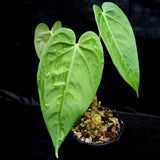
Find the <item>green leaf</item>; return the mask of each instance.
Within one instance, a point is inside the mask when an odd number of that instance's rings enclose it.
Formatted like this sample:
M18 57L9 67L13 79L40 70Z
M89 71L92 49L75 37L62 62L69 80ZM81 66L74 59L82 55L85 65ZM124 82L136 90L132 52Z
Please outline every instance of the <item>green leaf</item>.
M61 28L62 28L62 24L61 21L56 21L54 25L52 26L51 31L53 33L57 30Z
M96 5L93 6L95 16L97 25L101 36L108 50L112 60L115 66L124 80L136 91L138 97L138 91L140 78L139 67L139 66L136 43L133 31L132 30L131 26L126 16L118 6L110 2L106 2L102 4L102 7L103 11Z
M61 144L64 140L67 135L70 131L72 127L77 121L84 113L87 109L91 103L96 93L98 87L100 83L102 75L104 63L103 52L102 46L99 39L97 35L91 31L87 32L81 36L78 43L76 43L76 38L74 32L71 30L66 28L58 29L50 39L45 48L39 64L38 72L37 77L40 102L42 113L48 130L52 140L55 148L56 155L58 158L58 151Z
M38 24L35 30L34 38L34 42L35 48L37 55L39 58L39 60L41 56L44 48L54 32L60 28L62 27L62 25L60 21L58 21L52 26L51 31L50 31L48 26L46 24L42 23Z

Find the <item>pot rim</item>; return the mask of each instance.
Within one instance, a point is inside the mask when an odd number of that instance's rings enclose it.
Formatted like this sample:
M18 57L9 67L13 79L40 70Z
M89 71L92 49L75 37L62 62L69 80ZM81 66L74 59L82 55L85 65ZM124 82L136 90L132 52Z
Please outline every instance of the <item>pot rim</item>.
M70 131L71 134L75 139L76 140L81 143L84 144L91 146L102 146L117 142L121 137L124 129L124 125L123 120L122 120L117 112L118 111L115 111L107 107L102 106L100 107L105 108L109 110L113 111L114 116L118 118L120 125L120 131L117 137L112 140L108 142L100 143L99 144L89 143L81 140L74 135L72 131Z

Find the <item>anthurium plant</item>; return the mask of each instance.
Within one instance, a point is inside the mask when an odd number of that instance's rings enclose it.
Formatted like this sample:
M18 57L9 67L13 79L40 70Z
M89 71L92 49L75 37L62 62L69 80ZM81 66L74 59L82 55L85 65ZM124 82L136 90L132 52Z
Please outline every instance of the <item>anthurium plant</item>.
M136 43L132 28L126 16L120 8L116 4L109 2L104 2L101 9L98 5L93 5L93 9L99 33L99 36L95 33L91 31L84 33L76 43L76 35L71 29L62 27L61 21L57 21L50 30L46 24L42 23L37 26L35 30L34 43L36 52L40 60L38 69L37 78L39 96L41 108L44 120L53 143L55 150L56 157L58 158L58 152L59 148L74 125L77 121L85 112L89 107L95 95L101 81L104 65L103 48L101 42L101 37L106 47L115 66L122 77L136 92L138 97L138 91L140 78L138 57Z

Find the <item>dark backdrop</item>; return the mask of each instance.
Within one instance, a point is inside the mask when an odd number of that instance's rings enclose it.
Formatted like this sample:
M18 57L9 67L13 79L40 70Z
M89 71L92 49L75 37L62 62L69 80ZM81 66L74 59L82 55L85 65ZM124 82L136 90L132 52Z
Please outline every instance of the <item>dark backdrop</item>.
M29 97L32 96L38 100L38 96L36 78L36 74L39 61L35 53L33 41L34 34L34 30L37 24L42 22L46 23L51 27L56 20L61 20L64 27L68 27L74 30L78 37L86 31L91 30L97 33L97 29L94 18L92 7L93 4L97 4L101 5L105 0L31 0L15 1L7 1L4 14L5 18L3 24L5 28L3 35L5 32L5 44L1 46L6 48L1 50L0 61L1 74L0 83L0 88L12 91L20 95ZM112 0L118 5L119 5L128 17L132 26L136 37L140 66L140 95L139 100L131 87L129 87L120 77L113 65L107 51L105 51L105 59L106 57L103 79L98 91L99 98L102 102L103 105L123 105L132 107L140 111L155 114L159 114L158 108L159 104L159 80L160 82L159 73L159 55L160 51L159 47L160 41L160 0L145 1L139 0Z
M1 76L0 81L0 88L15 92L17 94L28 97L32 96L38 100L38 96L36 78L36 74L39 61L35 53L33 41L34 34L34 30L37 24L42 22L46 23L51 27L54 22L58 20L61 20L64 27L68 27L74 30L78 37L86 31L91 30L97 33L97 29L94 18L92 7L93 4L97 4L101 5L105 0L32 0L14 1L10 1L5 4L5 11L3 12L4 18L3 24L4 30L2 30L4 37L4 45L2 45L3 50L1 50L0 59ZM136 94L134 92L121 78L114 67L108 54L105 50L105 57L106 57L104 73L101 85L98 92L99 98L104 106L110 104L130 106L140 111L155 114L160 114L157 110L159 105L159 74L159 55L160 51L159 47L160 41L160 0L145 1L139 0L112 0L118 5L119 5L128 17L133 28L136 38L140 64L141 80L139 89L140 93L139 99L136 98Z
M39 60L35 53L33 41L34 34L34 30L38 23L45 22L51 27L57 20L61 20L64 27L68 27L74 30L78 37L86 31L91 30L97 33L97 28L94 19L92 7L93 4L101 5L103 0L15 0L13 1L6 1L2 3L1 16L1 39L0 68L0 108L1 106L0 119L1 123L0 142L4 159L12 156L14 160L15 153L17 160L48 159L46 160L54 159L54 149L44 124L40 110L37 87L36 76ZM158 157L160 150L159 146L160 140L160 132L159 128L160 124L159 95L160 83L159 69L160 21L160 0L112 0L125 12L131 23L136 37L140 66L140 96L138 100L132 88L124 82L116 70L106 50L105 51L105 65L103 77L101 84L98 90L98 96L104 106L108 105L119 110L125 123L125 131L119 147L120 151L113 150L111 158L117 157L124 158L125 153L134 159L152 159ZM69 139L65 141L60 150L63 159L69 158L76 159L72 154L71 150L76 148ZM85 159L86 151L80 152L83 146L75 153ZM101 156L105 156L106 150ZM139 112L148 114L139 114Z

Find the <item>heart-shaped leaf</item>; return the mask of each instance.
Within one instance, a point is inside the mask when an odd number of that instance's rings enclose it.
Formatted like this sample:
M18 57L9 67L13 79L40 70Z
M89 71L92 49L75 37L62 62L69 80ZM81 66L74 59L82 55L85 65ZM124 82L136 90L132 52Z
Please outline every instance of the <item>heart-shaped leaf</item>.
M126 16L118 6L113 3L109 2L105 2L102 6L103 11L96 5L93 6L95 16L97 25L101 36L108 50L110 55L113 62L120 74L127 83L136 91L138 97L139 80L140 82L139 64L138 60L137 49L134 34L132 30L131 26Z
M46 24L42 23L38 24L35 30L34 38L34 42L35 48L37 55L39 58L40 59L42 53L44 48L54 32L60 28L62 27L62 25L60 21L58 21L52 26L51 31L50 31L48 26Z
M91 31L87 32L81 36L78 43L76 43L76 38L74 33L72 30L65 28L61 28L55 32L49 41L44 49L42 56L40 60L37 77L40 102L41 108L46 125L52 140L55 148L56 155L58 158L58 151L61 144L64 140L67 135L70 131L72 127L77 121L84 113L87 109L91 103L96 93L98 87L100 83L102 75L104 63L103 52L102 46L99 39L97 35Z

